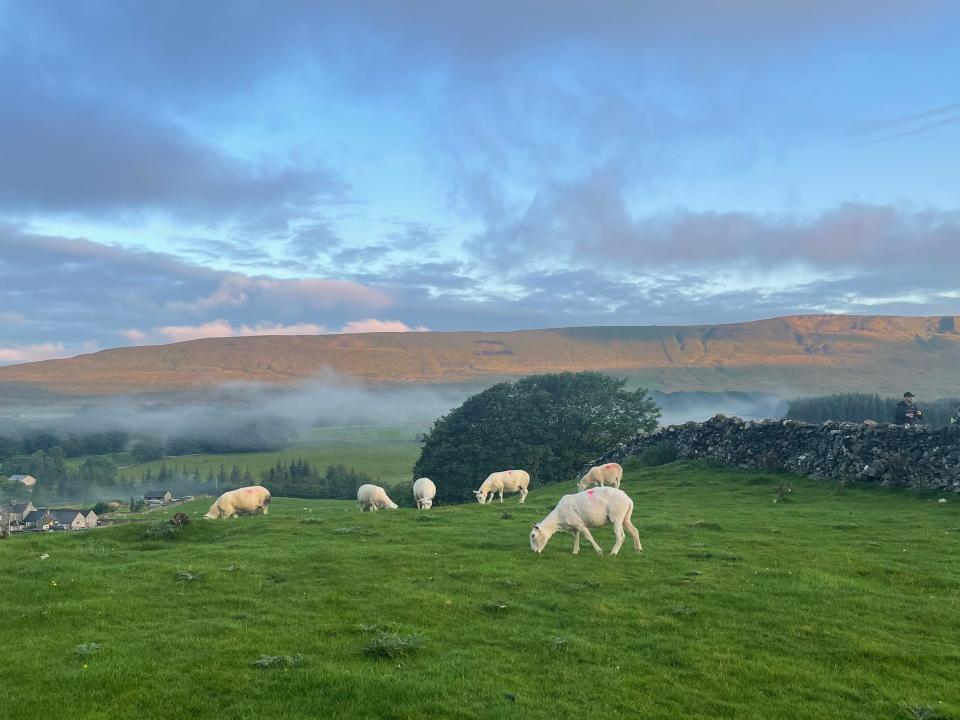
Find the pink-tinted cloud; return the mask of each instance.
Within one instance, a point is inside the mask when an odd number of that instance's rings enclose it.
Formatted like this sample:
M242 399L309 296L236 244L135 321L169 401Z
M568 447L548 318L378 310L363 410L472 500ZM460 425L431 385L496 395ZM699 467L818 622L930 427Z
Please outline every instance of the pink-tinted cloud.
M341 330L342 333L361 333L384 332L425 332L429 329L423 325L411 327L400 321L385 320L381 320L373 318L369 318L360 320L348 322Z
M62 343L42 343L38 344L4 347L0 347L0 364L12 364L29 362L66 357L71 354Z

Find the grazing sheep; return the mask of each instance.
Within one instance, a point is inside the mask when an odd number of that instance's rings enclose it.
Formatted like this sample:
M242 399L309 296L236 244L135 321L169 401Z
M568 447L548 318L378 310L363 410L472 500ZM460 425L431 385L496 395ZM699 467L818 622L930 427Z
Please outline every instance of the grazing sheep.
M618 463L607 463L600 466L594 466L581 478L577 484L578 489L582 491L594 486L610 486L618 489L622 479L623 469Z
M271 498L270 492L262 486L249 486L225 492L213 503L205 517L212 519L224 517L234 517L241 513L252 513L259 512L265 515L268 514L268 509Z
M396 509L399 507L388 496L384 488L371 484L364 484L359 487L357 493L357 499L361 512L366 511L376 511L382 509Z
M599 487L562 497L555 508L540 523L534 524L530 536L531 549L540 554L551 537L558 531L572 532L574 536L573 554L579 553L579 542L581 532L601 556L603 551L591 535L589 528L603 526L609 522L613 522L616 539L611 554L616 556L625 539L624 527L631 534L637 551L641 553L642 549L637 530L631 521L633 502L626 493L618 489L607 487Z
M485 480L479 489L474 492L480 504L485 504L492 499L493 493L498 493L502 504L504 492L519 492L521 505L527 496L530 479L529 473L522 470L508 470L491 473Z
M436 485L428 478L424 477L416 480L413 485L413 493L417 509L431 509L433 501L436 494Z

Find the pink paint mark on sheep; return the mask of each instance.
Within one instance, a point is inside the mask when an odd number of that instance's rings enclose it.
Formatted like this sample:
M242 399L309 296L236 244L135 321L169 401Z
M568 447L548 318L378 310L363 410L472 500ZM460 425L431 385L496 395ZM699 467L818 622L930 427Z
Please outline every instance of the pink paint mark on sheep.
M592 489L587 491L588 496L592 496L594 493L594 489L593 491Z

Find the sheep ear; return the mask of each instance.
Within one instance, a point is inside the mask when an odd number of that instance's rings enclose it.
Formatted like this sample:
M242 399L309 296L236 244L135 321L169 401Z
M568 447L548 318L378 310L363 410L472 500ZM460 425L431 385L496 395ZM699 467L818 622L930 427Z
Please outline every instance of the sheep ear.
M536 524L536 523L532 525L533 530L534 529L540 529L539 524Z

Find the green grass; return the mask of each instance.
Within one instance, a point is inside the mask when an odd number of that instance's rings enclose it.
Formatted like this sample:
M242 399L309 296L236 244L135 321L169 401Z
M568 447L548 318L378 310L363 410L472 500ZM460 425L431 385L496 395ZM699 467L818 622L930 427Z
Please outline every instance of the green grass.
M387 484L409 480L412 466L419 455L421 445L415 441L415 435L427 429L416 425L394 426L359 426L316 428L305 432L290 447L275 451L226 454L206 454L172 457L159 461L132 465L121 470L126 479L139 482L148 469L155 475L164 463L169 468L184 467L189 473L197 469L204 478L209 470L217 472L222 465L229 471L234 464L242 470L248 467L257 481L261 472L276 464L278 460L287 461L303 459L322 468L340 463L353 468Z
M688 462L629 472L623 486L637 502L634 517L646 551L638 556L626 543L619 557L597 557L585 542L580 556L571 555L572 538L558 534L540 557L529 551L527 532L570 487L536 490L522 507L511 497L506 520L499 504L360 514L353 503L275 499L269 516L193 523L171 540L146 540L142 524L71 535L19 537L0 544L0 599L6 630L0 637L0 687L15 689L18 718L45 717L68 702L72 718L559 718L960 718L960 562L960 501L943 504L875 489L855 489L836 496L832 486L795 477L789 501L773 504L774 488L785 476L717 470ZM604 527L593 534L607 551L612 545L612 531ZM186 510L201 513L208 503L198 500Z

